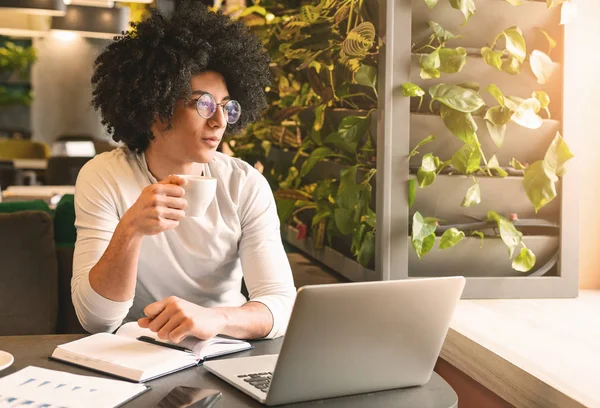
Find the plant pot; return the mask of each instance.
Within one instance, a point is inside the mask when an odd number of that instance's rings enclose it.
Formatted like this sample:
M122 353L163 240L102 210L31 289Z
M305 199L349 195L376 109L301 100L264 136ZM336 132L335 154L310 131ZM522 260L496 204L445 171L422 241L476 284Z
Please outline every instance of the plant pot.
M555 120L544 120L541 128L534 130L525 128L512 122L508 122L504 143L500 149L496 146L489 135L484 120L478 117L475 121L478 127L478 136L484 152L488 158L495 154L501 166L507 166L513 157L523 163L532 163L543 158L548 147L561 127L560 122ZM436 139L419 149L421 155L411 158L410 164L414 166L420 166L423 154L430 152L444 160L450 159L452 154L458 150L464 143L452 134L445 126L440 116L432 114L426 114L412 113L410 121L410 146L411 150L422 140L430 134L436 135Z
M478 220L486 220L488 210L492 210L507 217L509 213L516 213L520 219L537 218L558 222L560 218L560 199L557 197L536 214L533 207L524 190L521 177L508 177L504 178L492 177L477 177L481 192L481 203L470 207L464 207L460 206L466 192L473 182L469 177L457 175L440 175L432 185L424 188L417 188L415 202L409 210L411 219L417 210L424 216L440 218L443 224L469 223Z
M410 81L418 85L426 91L420 112L426 112L431 99L428 90L431 86L441 83L456 85L467 82L477 82L480 86L480 94L489 108L499 104L486 89L492 83L499 87L505 96L515 96L528 99L534 91L546 90L550 98L550 103L549 107L552 117L561 117L562 105L561 101L562 95L562 73L559 69L554 73L547 84L543 85L538 84L535 76L531 71L528 60L523 63L521 75L512 75L499 71L495 68L485 63L484 59L479 56L471 55L467 56L467 62L461 72L454 74L441 73L440 78L424 79L420 78L420 67L418 63L418 56L412 54L411 61ZM416 113L419 103L419 98L411 98L411 111ZM540 115L545 118L545 113L540 111Z
M414 42L428 37L431 32L428 26L428 21L435 21L455 35L462 35L462 38L449 41L448 46L453 47L459 46L477 48L492 44L496 35L508 28L515 25L521 28L527 43L527 50L539 49L547 52L548 42L538 28L542 26L556 40L558 44L562 44L562 28L559 24L560 20L560 7L548 10L545 1L524 1L517 7L510 5L506 0L478 0L476 13L470 17L467 24L463 25L464 17L461 12L451 7L448 1L440 1L433 9L429 9L424 0L411 0L412 20L412 38ZM555 50L557 56L561 54L560 50Z
M326 246L321 249L315 249L313 245L313 241L310 237L306 237L300 240L296 238L298 233L297 229L291 226L282 226L283 239L287 242L311 257L350 280L356 282L378 280L374 270L365 268L353 259L347 257L331 248Z
M436 237L436 243L433 249L420 260L413 249L409 247L409 277L436 277L460 275L467 277L525 277L535 270L548 262L559 249L559 236L525 236L523 240L526 246L533 251L537 258L535 267L528 273L518 272L512 268L507 249L500 238L485 238L482 249L480 248L481 240L477 237L466 237L454 247L442 250L438 249L440 237ZM545 276L556 276L556 266Z

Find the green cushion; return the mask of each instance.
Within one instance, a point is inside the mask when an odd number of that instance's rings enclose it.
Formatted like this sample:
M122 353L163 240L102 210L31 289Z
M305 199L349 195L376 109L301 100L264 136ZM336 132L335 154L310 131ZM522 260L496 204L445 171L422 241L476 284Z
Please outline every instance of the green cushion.
M75 221L74 198L73 194L65 194L61 199L57 205L54 214L54 236L57 247L73 247L76 241L76 229L74 225Z
M42 200L29 200L26 201L0 202L0 213L12 213L20 211L32 210L43 211L51 214L51 210L46 202Z

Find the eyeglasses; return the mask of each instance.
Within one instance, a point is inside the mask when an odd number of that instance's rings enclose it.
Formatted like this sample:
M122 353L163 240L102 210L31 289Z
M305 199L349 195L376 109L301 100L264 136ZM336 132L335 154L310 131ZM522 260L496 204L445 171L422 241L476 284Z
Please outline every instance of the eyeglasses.
M203 93L196 101L196 108L197 112L202 118L207 119L211 118L216 112L218 106L222 107L226 120L230 124L234 124L240 119L241 113L241 105L235 100L230 100L217 103L214 97L208 93Z

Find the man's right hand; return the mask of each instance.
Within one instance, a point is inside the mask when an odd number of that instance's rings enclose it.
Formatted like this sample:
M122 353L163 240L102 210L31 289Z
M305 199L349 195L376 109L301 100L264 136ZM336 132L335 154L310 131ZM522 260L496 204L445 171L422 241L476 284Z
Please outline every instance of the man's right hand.
M184 194L185 192L183 188L186 182L184 178L172 175L158 183L150 185L143 189L142 193L137 200L126 212L123 217L127 224L131 225L136 235L154 235L167 230L176 228L185 216L184 210L187 204Z

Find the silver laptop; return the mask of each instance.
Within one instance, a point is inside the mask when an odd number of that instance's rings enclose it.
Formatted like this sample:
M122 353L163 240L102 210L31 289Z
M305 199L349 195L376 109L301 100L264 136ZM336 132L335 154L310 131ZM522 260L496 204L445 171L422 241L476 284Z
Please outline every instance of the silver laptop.
M447 277L374 282L303 286L298 292L286 334L279 354L215 360L203 363L206 369L260 402L269 405L276 405L398 388L422 385L429 381L449 327L450 321L465 284L464 277Z

